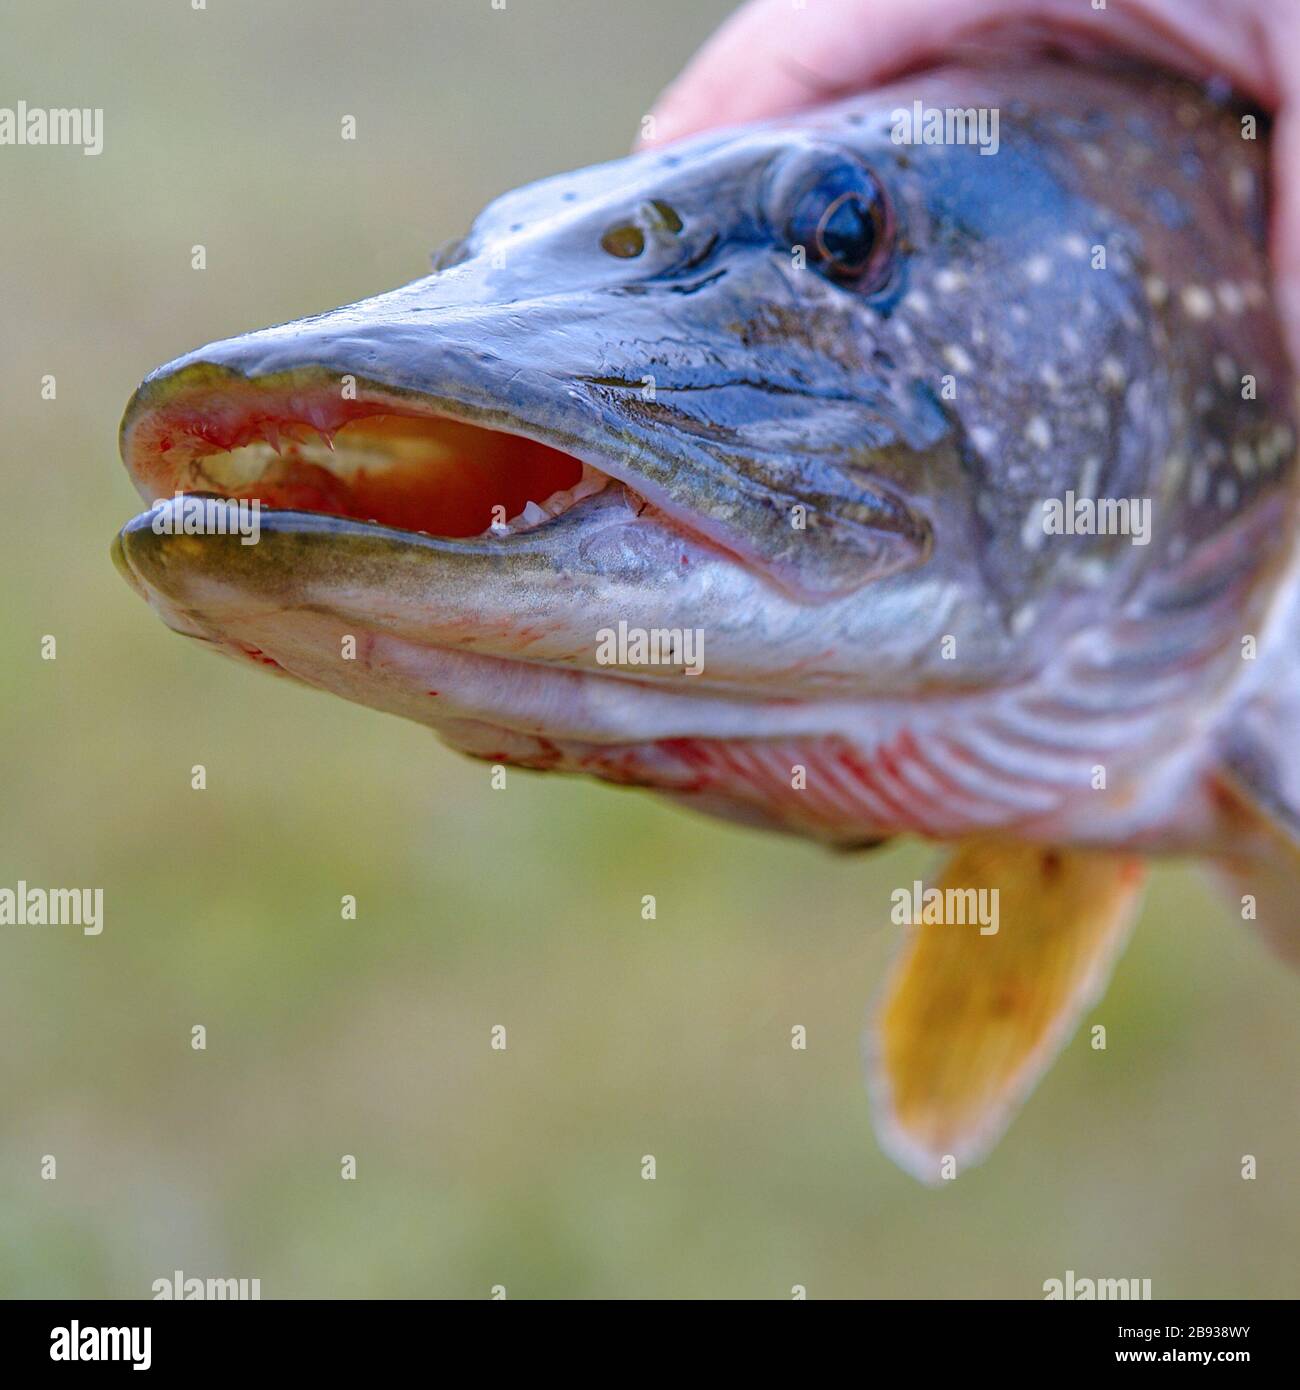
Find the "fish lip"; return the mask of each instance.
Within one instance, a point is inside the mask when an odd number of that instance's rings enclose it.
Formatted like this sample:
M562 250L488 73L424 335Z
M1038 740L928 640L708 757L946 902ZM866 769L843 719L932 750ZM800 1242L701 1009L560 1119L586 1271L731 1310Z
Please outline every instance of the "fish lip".
M260 533L379 542L388 547L398 545L414 551L422 549L440 555L485 556L512 547L517 550L535 548L543 534L560 520L579 525L590 504L604 496L599 494L579 499L568 511L528 530L495 532L491 529L477 535L465 537L446 537L335 513L288 508L263 509L259 519ZM132 564L130 542L134 536L151 530L160 510L171 505L176 499L171 497L156 500L153 505L129 518L119 529L110 546L110 556L120 573L145 598L144 580ZM204 535L191 538L202 542ZM702 538L690 537L699 544Z
M611 485L531 529L500 533L489 529L472 536L442 536L342 514L285 507L263 508L259 520L262 543L244 551L235 535L201 534L185 538L190 557L172 561L180 577L221 563L221 551L252 561L270 536L303 543L319 554L330 551L330 565L336 575L358 575L377 563L396 576L398 560L419 566L421 554L444 561L514 559L554 565L554 553L578 542L598 508L630 503L638 519L649 505L626 480L638 475L603 444L611 431L609 416L594 399L575 400L570 429L554 418L543 421L526 409L504 409L495 402L388 383L315 362L258 376L199 358L152 372L129 400L118 432L123 460L141 497L152 504L122 525L112 545L112 559L128 584L153 607L169 629L238 657L250 654L235 625L211 617L180 588L167 583L153 563L160 547L154 536L176 533L155 527L160 512L178 500L161 481L155 433L170 407L181 420L193 405L192 395L248 392L251 405L284 390L335 400L342 375L355 376L357 402L378 414L389 407L496 430L562 450L609 477ZM571 667L562 662L496 650L490 657L515 667L582 675L604 685L630 681L654 690L666 679L655 672L640 678L621 670ZM424 635L422 615L415 613L407 625L390 629L360 608L348 621L355 630L407 642L438 652L468 654L469 643ZM697 529L656 507L645 519L720 562L737 565L743 561ZM294 582L294 561L276 552L268 562L288 583ZM553 394L564 391L564 380L550 376L539 384ZM258 592L250 587L251 602L256 608Z
M121 550L121 538L148 518L175 490L149 481L158 478L157 455L140 433L191 394L250 392L249 402L281 392L335 401L344 376L354 379L357 403L422 416L471 425L539 443L568 454L639 498L650 492L632 464L607 445L611 434L637 438L638 454L651 451L650 433L619 421L589 390L578 390L582 378L561 378L534 368L517 368L510 380L529 374L538 403L535 410L502 407L494 397L492 378L484 376L478 390L444 394L426 387L397 384L321 362L307 362L270 373L248 373L202 357L202 351L150 372L129 400L119 427L119 452L140 497L151 505L124 525L113 547L113 559L133 587L139 587ZM378 535L413 546L480 553L485 546L504 547L538 539L560 516L518 532L488 531L469 537L448 537L354 517L285 507L270 512L279 528L339 535ZM654 499L661 521L741 564L747 559L695 523L692 516L666 499ZM561 412L546 409L558 396L570 404ZM582 428L566 428L560 420L567 417Z
M652 716L667 738L718 735L745 711L764 712L769 721L790 711L805 711L813 728L818 726L811 707L800 697L767 691L758 683L715 678L705 670L688 678L674 669L603 667L494 648L487 650L447 635L424 632L418 612L402 616L337 606L326 598L307 597L280 608L251 606L234 619L214 615L204 603L162 581L131 543L136 537L151 542L154 508L129 520L114 539L111 558L128 583L147 602L167 629L245 664L250 660L316 688L330 690L272 643L249 635L249 627L278 609L333 621L382 665L396 653L416 654L445 673L438 681L446 700L435 716L431 710L420 716L434 729L469 720L511 735L622 745L646 741L636 733L643 714ZM501 543L493 536L450 541L334 515L276 509L263 519L264 528L290 537L295 545L336 536L352 542L375 540L387 551L396 543L413 559L421 548L439 556L485 554ZM191 538L223 544L243 556L238 536ZM579 502L570 515L601 501L595 495ZM565 697L553 708L545 704L551 697ZM508 669L515 674L508 681L499 674ZM352 569L345 556L342 570Z

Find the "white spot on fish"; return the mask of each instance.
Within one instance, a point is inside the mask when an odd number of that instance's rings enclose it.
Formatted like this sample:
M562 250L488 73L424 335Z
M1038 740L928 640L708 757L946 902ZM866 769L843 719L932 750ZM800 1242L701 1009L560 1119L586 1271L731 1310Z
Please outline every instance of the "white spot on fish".
M1027 261L1024 268L1027 279L1034 284L1044 284L1050 279L1052 268L1051 259L1044 255L1037 255Z
M1271 469L1284 462L1291 456L1294 444L1293 432L1288 425L1279 425L1258 445L1258 456L1261 467Z
M986 426L980 425L971 426L969 435L972 442L980 453L986 455L992 455L996 449L997 443L997 436L995 432Z
M1253 171L1245 166L1236 166L1229 172L1229 187L1231 195L1237 203L1245 203L1253 197L1255 190L1255 177Z
M1168 286L1164 280L1155 275L1145 278L1144 287L1148 301L1154 306L1163 306L1167 301L1169 294Z
M1198 320L1210 319L1214 312L1214 300L1210 293L1201 285L1188 285L1183 288L1180 295L1182 306L1189 317Z
M954 293L966 287L967 281L965 274L951 267L942 267L936 272L933 282L934 288L944 294Z
M974 364L971 358L959 344L947 344L942 351L945 359L955 372L969 374L974 370Z
M1036 615L1036 605L1028 604L1015 612L1011 619L1010 627L1013 635L1019 636L1028 630Z
M1226 388L1230 388L1237 384L1237 373L1232 359L1225 353L1217 353L1214 358L1214 369L1220 384Z
M1235 316L1240 315L1245 307L1245 301L1242 293L1235 283L1226 281L1219 284L1216 288L1218 299L1225 312Z
M1112 389L1119 390L1123 388L1127 381L1127 374L1121 362L1113 356L1109 355L1102 360L1101 367L1102 378L1105 384Z
M1052 435L1050 427L1046 419L1040 415L1033 415L1027 422L1024 433L1026 440L1037 448L1045 450L1051 447L1052 441Z

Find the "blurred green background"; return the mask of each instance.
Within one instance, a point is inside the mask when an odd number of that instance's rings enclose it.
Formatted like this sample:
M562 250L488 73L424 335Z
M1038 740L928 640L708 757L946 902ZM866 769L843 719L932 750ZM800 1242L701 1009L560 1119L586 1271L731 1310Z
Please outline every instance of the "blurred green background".
M1140 930L1093 1022L1108 1026L1109 1051L1076 1039L988 1163L943 1191L926 1191L880 1155L869 1127L858 1046L865 1007L896 944L887 895L934 861L917 845L855 859L705 821L636 793L514 772L504 793L423 730L235 666L169 634L112 570L107 546L138 503L115 454L120 408L147 369L201 342L323 309L413 279L488 199L521 181L624 153L649 102L728 7L720 0L511 0L503 13L484 0L213 0L199 13L185 0L9 0L0 23L0 103L105 108L105 152L0 147L0 372L4 457L0 884L103 885L106 929L95 939L68 928L0 927L0 1293L142 1297L163 1274L254 1277L274 1296L525 1296L784 1297L799 1283L814 1297L1037 1297L1051 1276L1150 1277L1156 1297L1300 1295L1296 1070L1300 990L1193 870L1160 869ZM358 895L359 921L340 921L341 894ZM339 1180L341 1154L358 1156L358 1181ZM658 895L658 921L640 920L641 894ZM1240 1179L1242 1154L1258 1155L1259 1180ZM208 791L189 789L195 762L208 766ZM794 1023L809 1028L807 1052L789 1048ZM339 140L342 115L357 116L358 140ZM488 1047L496 1023L510 1030L506 1053ZM207 271L190 270L192 244L207 246ZM58 637L57 661L40 660L42 635ZM39 398L43 374L57 376L57 401ZM195 1023L209 1030L205 1053L189 1047Z

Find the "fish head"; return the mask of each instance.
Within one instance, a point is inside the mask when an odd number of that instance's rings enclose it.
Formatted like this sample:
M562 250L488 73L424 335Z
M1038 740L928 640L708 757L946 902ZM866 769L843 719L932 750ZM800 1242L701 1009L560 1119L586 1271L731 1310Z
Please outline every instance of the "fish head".
M728 739L823 730L845 709L1007 686L1033 668L1042 633L1099 611L1148 557L1110 537L1071 537L1043 546L1036 508L1073 488L1147 491L1166 443L1159 350L1126 227L1080 188L1070 165L1029 128L1003 132L997 159L974 147L899 141L900 96L884 93L788 121L700 137L504 195L415 283L341 309L208 345L152 373L132 398L121 428L122 457L151 510L124 527L115 548L120 568L174 628L353 699L428 722L469 750L542 765L556 748L627 748L672 738ZM203 497L261 502L257 542L185 522ZM1097 362L1114 361L1114 396L1098 406ZM1110 273L1098 276L1091 257L1098 242L1111 248Z

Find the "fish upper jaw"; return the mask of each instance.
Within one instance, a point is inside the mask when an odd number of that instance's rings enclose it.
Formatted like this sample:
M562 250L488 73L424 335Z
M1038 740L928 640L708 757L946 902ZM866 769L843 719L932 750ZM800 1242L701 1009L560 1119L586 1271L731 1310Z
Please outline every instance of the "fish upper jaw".
M447 303L437 275L404 289L316 317L211 345L151 374L129 404L121 430L122 455L142 497L151 502L181 487L247 495L261 482L265 504L345 513L431 534L467 535L466 520L432 504L434 484L456 490L457 480L404 440L401 491L421 506L378 507L373 495L350 497L328 476L348 461L347 443L378 447L367 421L378 416L476 426L560 452L628 486L683 527L709 538L790 591L812 598L849 592L866 582L924 563L932 540L927 517L861 467L870 447L898 442L897 432L879 419L877 400L857 400L748 362L740 351L724 362L709 346L708 317L734 312L734 305L691 306L692 319L662 317L677 306L650 295L575 292L501 305ZM545 505L526 469L500 455L495 477L505 518L483 507L478 532L492 520L511 522L528 502ZM237 451L243 472L212 478L210 456ZM552 492L564 492L577 480L551 470ZM249 444L261 445L261 477L250 471ZM856 465L849 474L830 461L837 451ZM272 467L267 449L281 453L282 462Z

